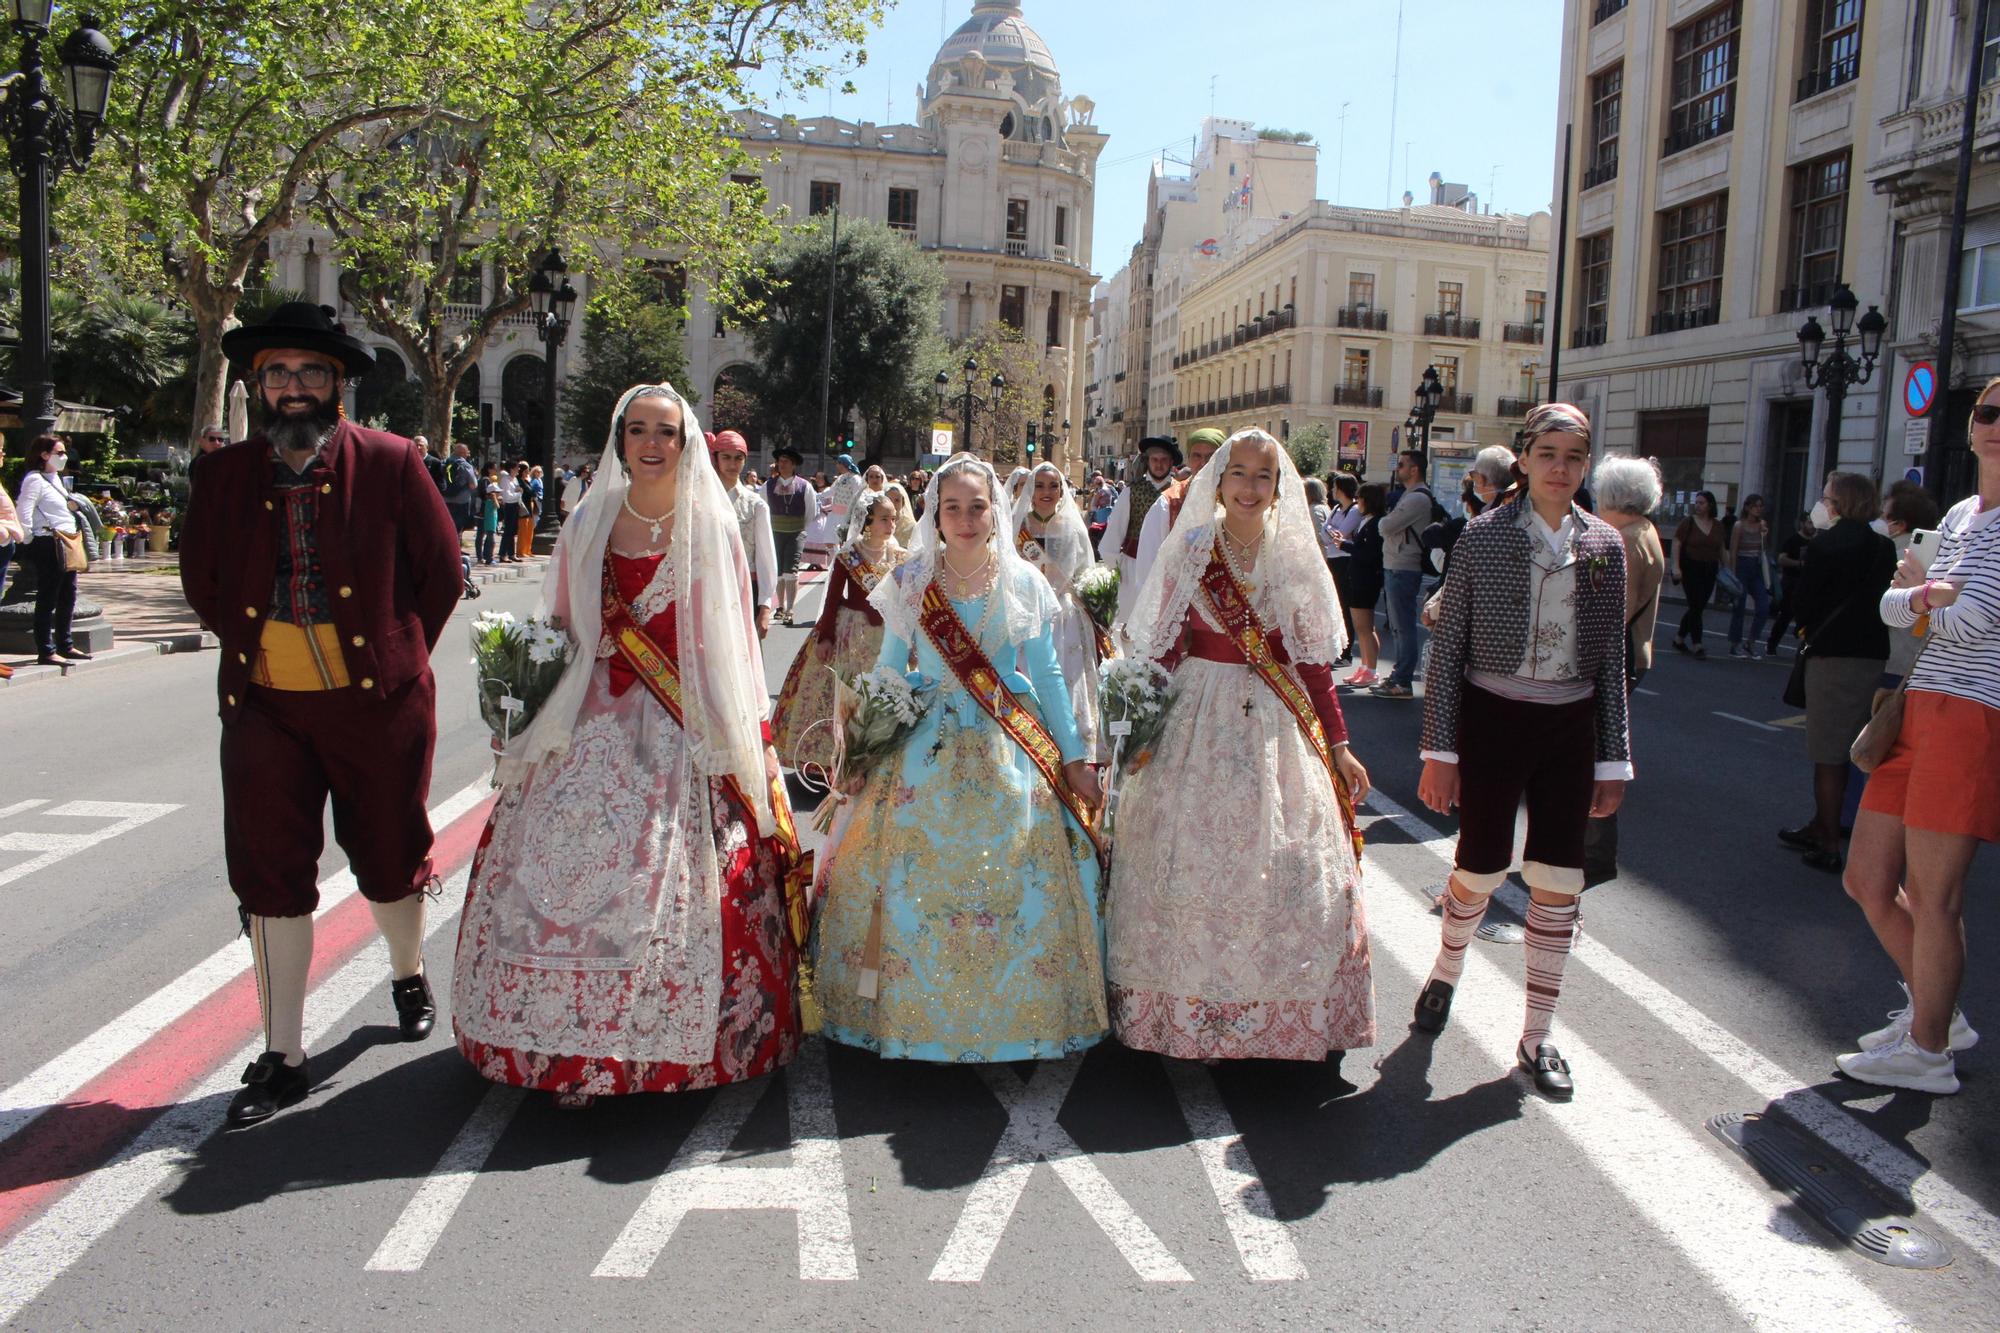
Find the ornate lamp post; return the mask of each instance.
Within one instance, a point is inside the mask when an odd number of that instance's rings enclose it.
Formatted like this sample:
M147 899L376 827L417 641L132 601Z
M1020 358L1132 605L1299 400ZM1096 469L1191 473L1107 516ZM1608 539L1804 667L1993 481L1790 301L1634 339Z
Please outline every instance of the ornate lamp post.
M48 191L53 178L64 169L81 170L91 157L107 108L117 58L94 18L87 15L60 48L63 82L70 99L68 108L51 95L41 51L53 18L54 0L9 0L9 20L21 40L20 69L0 80L0 126L6 133L12 167L20 182L19 246L22 311L19 348L23 423L30 437L53 430L56 419L53 385L50 379Z
M977 361L968 355L961 368L964 385L959 402L962 435L957 451L970 451L972 446L972 426L976 413L983 410L998 410L1006 384L1005 376L997 371L989 380L990 396L983 400L976 396L975 383L979 370ZM949 402L951 378L948 371L940 370L934 380L939 410Z
M545 344L545 378L542 416L544 429L540 452L544 476L544 497L540 527L548 532L560 527L559 505L552 500L560 494L560 482L556 475L556 452L557 354L571 326L570 312L579 295L567 278L567 270L556 248L551 248L529 281L530 300L538 336Z
M1436 367L1428 365L1413 395L1413 406L1405 424L1407 437L1419 441L1415 446L1422 455L1421 465L1425 478L1429 477L1429 462L1428 455L1431 425L1444 392L1442 382Z
M1867 383L1878 358L1887 321L1873 304L1857 323L1855 314L1860 302L1844 282L1838 284L1828 306L1835 339L1830 353L1824 351L1826 333L1815 316L1809 316L1798 332L1807 387L1824 391L1828 402L1823 470L1831 470L1836 464L1844 398L1850 387ZM1859 357L1850 355L1847 348L1850 335L1857 335Z

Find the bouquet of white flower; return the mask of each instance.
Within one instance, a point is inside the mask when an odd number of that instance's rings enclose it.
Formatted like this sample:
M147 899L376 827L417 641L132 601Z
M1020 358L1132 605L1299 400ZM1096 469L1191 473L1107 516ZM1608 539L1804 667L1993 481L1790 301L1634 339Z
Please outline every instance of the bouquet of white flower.
M475 617L470 627L480 712L502 748L525 729L553 691L577 646L558 620L533 617L519 621L509 612L486 612Z
M927 712L934 697L935 682L926 681L914 686L894 668L879 667L853 676L836 675L835 713L832 721L837 737L834 770L827 780L833 795L821 804L814 821L823 833L829 830L837 807L845 801L848 789L857 785L879 761L896 753Z
M1099 677L1099 704L1107 735L1112 736L1113 750L1106 786L1103 828L1109 836L1115 823L1121 775L1142 769L1151 757L1151 748L1159 735L1172 699L1168 689L1171 677L1156 661L1121 657L1102 664Z
M1115 619L1121 578L1119 571L1110 564L1098 564L1084 570L1076 580L1075 591L1092 618L1103 631L1109 632Z

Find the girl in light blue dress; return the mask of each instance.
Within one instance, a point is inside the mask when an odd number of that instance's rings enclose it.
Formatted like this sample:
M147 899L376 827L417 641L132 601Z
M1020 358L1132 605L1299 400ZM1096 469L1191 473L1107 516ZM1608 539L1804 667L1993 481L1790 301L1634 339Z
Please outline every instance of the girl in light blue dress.
M1011 1061L1062 1056L1092 1046L1107 1033L1097 847L1087 822L1100 794L1076 725L1054 638L1060 609L1045 579L1018 555L1000 482L987 463L959 454L931 478L913 555L870 598L886 622L878 663L932 686L928 710L898 753L878 763L837 821L821 871L817 985L827 1038L896 1058L958 1062Z

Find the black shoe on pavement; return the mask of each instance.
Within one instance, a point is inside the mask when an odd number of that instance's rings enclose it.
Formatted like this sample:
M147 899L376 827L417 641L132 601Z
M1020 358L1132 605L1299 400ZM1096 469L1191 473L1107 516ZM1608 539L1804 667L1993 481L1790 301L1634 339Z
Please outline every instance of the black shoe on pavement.
M1412 1025L1423 1034L1436 1035L1446 1026L1454 994L1454 985L1438 980L1427 981L1417 1000Z
M1804 852L1819 849L1819 841L1813 831L1812 826L1808 824L1792 828L1780 828L1777 832L1778 841L1787 846Z
M228 1127L245 1127L267 1120L279 1110L303 1100L309 1090L310 1082L307 1063L303 1061L297 1066L286 1065L283 1053L267 1051L246 1069L241 1081L245 1086L231 1101L226 1116Z
M1808 868L1838 874L1844 869L1843 857L1837 852L1827 852L1816 846L1802 855L1802 861Z
M38 665L47 666L62 666L63 662L54 653L43 653L38 655L36 660Z
M401 1036L404 1041L417 1041L426 1038L433 1029L436 1013L435 1003L425 975L420 973L412 977L391 982L391 993L398 1018Z
M1671 642L1673 649L1684 654L1689 653L1689 649L1683 638L1677 637Z
M1545 1042L1538 1044L1532 1057L1524 1045L1517 1047L1517 1057L1522 1068L1532 1072L1537 1090L1552 1100L1567 1101L1573 1097L1574 1089L1569 1067L1554 1044Z
M93 654L71 646L57 649L57 655L72 660L92 660Z

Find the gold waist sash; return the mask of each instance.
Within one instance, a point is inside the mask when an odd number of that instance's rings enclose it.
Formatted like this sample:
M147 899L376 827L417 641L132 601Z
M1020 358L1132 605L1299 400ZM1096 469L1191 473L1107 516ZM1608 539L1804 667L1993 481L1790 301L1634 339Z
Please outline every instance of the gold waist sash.
M252 664L252 683L279 691L312 692L344 688L351 684L341 651L337 626L322 623L304 626L268 619L264 623L257 654Z

